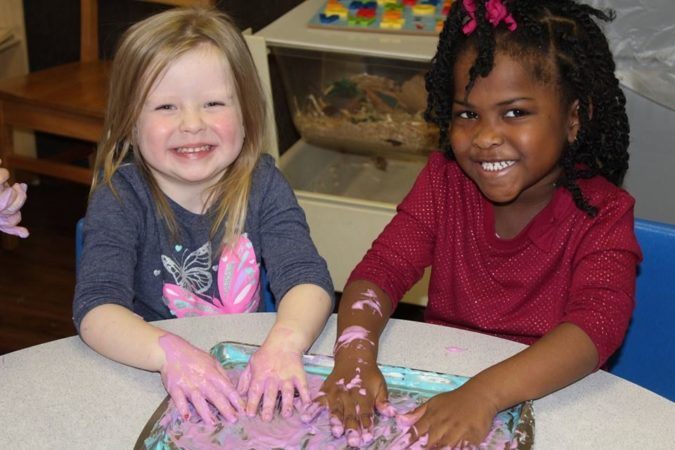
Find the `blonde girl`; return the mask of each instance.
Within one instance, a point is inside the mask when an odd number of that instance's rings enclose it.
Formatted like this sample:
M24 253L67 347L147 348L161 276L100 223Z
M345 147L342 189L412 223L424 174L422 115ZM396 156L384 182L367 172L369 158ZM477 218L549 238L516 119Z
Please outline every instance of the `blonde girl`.
M239 413L255 415L262 400L262 419L270 421L280 392L282 415L290 416L295 390L304 401L310 401L301 356L320 332L331 309L333 290L324 260L315 251L304 216L291 190L269 155L262 155L265 129L265 101L252 59L240 33L229 16L212 9L172 9L135 24L123 36L113 63L103 140L97 153L96 172L84 225L84 243L74 302L74 321L82 339L98 353L124 364L161 373L161 380L184 418L196 413L209 425L221 419L236 421ZM276 323L235 387L215 359L200 349L150 323L154 320L201 315L260 311L260 272L265 267L272 292L279 301Z

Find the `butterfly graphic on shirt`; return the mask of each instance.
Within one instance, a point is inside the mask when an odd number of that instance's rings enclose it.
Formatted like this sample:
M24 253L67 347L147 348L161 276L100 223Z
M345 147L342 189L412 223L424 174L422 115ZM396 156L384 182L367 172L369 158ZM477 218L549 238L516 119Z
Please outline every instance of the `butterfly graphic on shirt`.
M212 280L210 272L211 248L208 243L188 255L181 268L177 264L169 270L165 261L176 262L162 254L162 260L166 268L172 275L176 284L165 283L163 289L163 300L173 315L180 318L207 315L250 312L257 310L260 300L260 274L252 244L245 233L238 240L233 247L225 247L219 259L216 280L220 298L202 294L209 288ZM205 251L208 255L205 263L202 255Z
M206 243L194 251L187 253L187 257L183 252L183 258L180 264L169 256L161 255L161 259L164 267L172 276L176 284L182 288L191 292L200 293L206 292L212 286L211 261L212 252L210 241Z

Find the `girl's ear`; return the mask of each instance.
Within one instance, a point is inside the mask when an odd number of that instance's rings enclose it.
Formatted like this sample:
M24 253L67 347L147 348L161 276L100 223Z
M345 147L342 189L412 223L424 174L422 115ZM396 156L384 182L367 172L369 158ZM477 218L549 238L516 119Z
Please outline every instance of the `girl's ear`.
M579 112L579 99L572 101L568 113L568 117L567 138L569 143L572 143L576 141L577 135L580 127Z

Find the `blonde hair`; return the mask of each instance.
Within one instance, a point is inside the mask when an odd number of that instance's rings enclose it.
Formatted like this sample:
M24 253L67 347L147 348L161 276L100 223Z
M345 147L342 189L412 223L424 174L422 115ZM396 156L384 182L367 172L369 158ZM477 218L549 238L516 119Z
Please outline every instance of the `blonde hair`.
M244 229L252 175L262 151L266 122L265 98L253 61L246 44L234 21L224 13L210 8L175 8L150 17L131 26L122 37L113 61L104 127L103 139L98 147L92 193L103 183L115 191L112 185L113 176L131 152L149 185L160 215L164 217L172 237L177 240L179 233L177 223L166 197L159 188L134 141L134 129L143 105L150 90L169 64L180 56L206 43L216 49L229 63L242 118L245 136L241 152L222 177L211 189L207 199L213 219L210 235L214 237L223 224L227 224L222 245L232 245Z

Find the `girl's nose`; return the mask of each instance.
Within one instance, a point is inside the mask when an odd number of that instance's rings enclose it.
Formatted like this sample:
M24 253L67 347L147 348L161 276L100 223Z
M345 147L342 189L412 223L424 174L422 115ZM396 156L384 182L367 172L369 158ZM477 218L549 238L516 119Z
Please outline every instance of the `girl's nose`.
M185 109L182 114L181 119L180 130L184 132L195 133L203 130L205 126L203 119L199 111Z
M493 147L497 147L503 143L503 137L499 130L493 126L489 124L484 124L481 126L479 126L475 133L473 141L475 146L482 149L489 149Z

